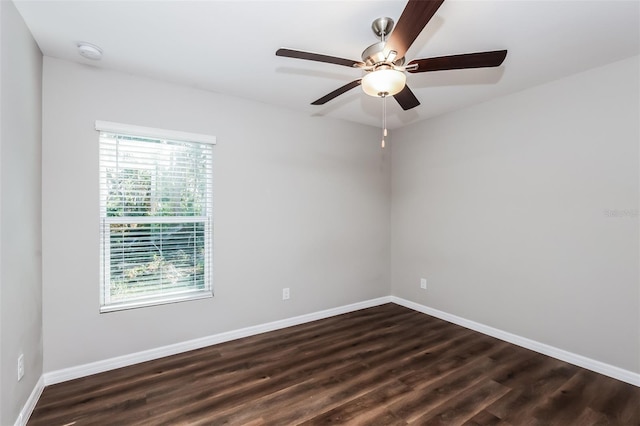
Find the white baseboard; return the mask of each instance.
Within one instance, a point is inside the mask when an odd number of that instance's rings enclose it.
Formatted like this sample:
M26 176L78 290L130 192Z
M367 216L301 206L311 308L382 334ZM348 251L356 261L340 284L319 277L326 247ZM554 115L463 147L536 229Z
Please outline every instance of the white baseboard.
M391 297L387 296L352 304L276 321L213 335L139 352L46 373L43 376L45 386L62 382L144 362L237 339L255 335L301 324L383 304L391 302Z
M479 323L407 300L392 295L389 300L394 303L432 316L499 339L534 351L569 363L616 379L636 386L640 386L640 374L614 366L542 343Z
M40 377L34 388L31 393L27 401L19 414L17 419L14 424L14 426L25 426L33 411L43 391L45 386L43 376Z
M501 330L432 308L394 296L386 296L326 310L218 334L148 350L46 373L41 376L14 425L24 426L29 418L45 386L54 384L131 365L233 340L297 325L387 303L394 303L499 339L616 379L640 387L640 374L598 361Z

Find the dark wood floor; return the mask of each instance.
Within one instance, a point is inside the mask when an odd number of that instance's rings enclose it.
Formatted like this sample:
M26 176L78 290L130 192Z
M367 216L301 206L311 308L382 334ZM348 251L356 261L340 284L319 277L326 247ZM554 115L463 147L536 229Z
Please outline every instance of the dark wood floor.
M389 304L255 336L46 387L28 425L255 425L334 424L407 425L640 425L640 388L595 373L393 304Z

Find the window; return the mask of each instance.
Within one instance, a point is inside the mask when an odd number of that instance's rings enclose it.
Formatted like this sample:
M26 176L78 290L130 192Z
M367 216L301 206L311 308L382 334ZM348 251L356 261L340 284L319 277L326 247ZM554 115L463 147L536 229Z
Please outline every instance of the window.
M160 130L98 121L95 129L99 131L101 283L100 311L104 312L208 297L212 297L212 235L213 231L212 204L212 149L216 139L210 136Z

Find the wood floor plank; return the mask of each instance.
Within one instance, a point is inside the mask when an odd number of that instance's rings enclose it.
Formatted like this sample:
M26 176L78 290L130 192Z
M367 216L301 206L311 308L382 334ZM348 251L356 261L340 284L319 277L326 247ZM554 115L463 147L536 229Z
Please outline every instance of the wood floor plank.
M508 388L496 382L489 380L483 380L466 389L458 394L455 398L451 398L431 411L424 413L422 416L412 423L420 425L433 425L446 426L454 424L463 424L472 418L480 412L487 406L508 392Z
M322 372L321 380L315 380L312 384L315 388L315 398L304 405L307 411L311 403L317 407L331 407L335 404L366 391L368 383L362 381L377 382L392 379L394 374L388 371L388 367L392 364L395 368L410 369L412 364L421 361L415 359L411 354L418 354L420 350L425 350L434 345L439 345L443 337L438 334L416 343L415 336L426 334L416 327L408 327L401 333L395 333L396 338L402 337L404 343L391 347L385 344L380 351L371 351L366 345L351 345L350 350L359 349L349 358L342 357L341 361L357 361L337 370L332 370L331 374L327 374L329 365L334 367L339 366L334 360L327 365L325 361L316 369L305 372L307 378L315 375L315 373ZM299 421L304 420L303 414L288 409L286 413L279 411L278 424L287 424L294 415ZM287 384L294 384L303 378L297 376L284 378L283 387ZM246 407L240 399L234 402L237 408L235 415L239 411L246 413ZM241 418L225 417L226 421L240 422ZM275 393L265 396L267 404ZM210 417L210 421L218 421L218 418ZM306 367L313 367L314 363L308 363ZM375 370L382 367L382 371ZM289 407L292 401L288 401ZM232 416L234 412L227 415Z
M273 425L318 424L391 425L424 424L517 426L524 425L640 425L640 388L603 376L393 304L386 304L276 331L240 339L51 386L46 387L28 423L33 426L88 425Z
M489 406L486 410L492 414L506 421L515 425L528 423L533 425L536 421L533 414L547 399L552 394L575 375L581 369L563 362L537 354L533 357L517 364L505 374L492 379L513 390Z
M602 424L640 425L640 395L639 388L629 384L621 383L614 379L591 372L588 372L595 383L597 383L598 389L597 393L589 404L589 410L602 415L606 420Z
M510 426L509 423L484 410L482 410L470 419L463 424L463 426Z
M580 370L547 398L544 403L537 407L532 413L533 417L539 419L544 423L567 424L577 419L580 415L588 406L600 391L599 383L593 380L593 376L587 370Z
M412 391L410 387L397 380L392 380L383 385L375 388L371 391L357 398L352 399L332 409L301 423L303 425L308 426L317 424L338 423L354 422L361 423L372 423L382 417L387 417L390 419L394 419L394 423L398 423L407 424L404 420L394 414L387 409L387 404L391 401L401 397Z
M386 345L380 345L379 339L385 337L389 331L399 335L397 330L386 330L374 338L364 333L359 340L344 341L338 345L331 347L324 346L313 353L300 355L287 363L281 362L277 368L265 372L264 376L272 379L263 386L254 386L247 396L236 392L232 395L233 401L222 400L219 393L208 391L212 398L198 398L197 402L179 408L179 415L174 419L178 421L185 416L192 416L198 412L204 411L208 412L221 404L231 407L235 406L243 409L248 400L253 400L277 393L281 389L310 378L319 373L323 373L329 383L336 382L340 383L347 382L356 374L367 370L366 365L361 365L362 357L366 355L371 359L383 364L395 359L411 346L416 347L423 347L423 343L416 345L411 338L420 335L421 331L408 328L403 334L408 338L406 343L398 347L390 348ZM341 366L342 375L332 371ZM340 361L338 362L328 358L329 353ZM344 363L348 367L342 369ZM329 371L334 374L328 375Z
M389 406L390 410L406 420L410 423L414 423L425 413L433 410L450 400L456 398L460 394L469 388L477 384L486 380L485 372L497 367L495 361L485 356L470 361L461 368L445 372L439 379L432 382L425 386L414 387L414 392Z

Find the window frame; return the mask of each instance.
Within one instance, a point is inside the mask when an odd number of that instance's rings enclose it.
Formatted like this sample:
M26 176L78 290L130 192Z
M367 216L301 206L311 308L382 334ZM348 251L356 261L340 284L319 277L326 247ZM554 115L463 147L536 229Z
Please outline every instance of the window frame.
M213 149L211 149L210 169L206 177L208 190L206 203L208 215L202 216L107 216L103 188L103 178L102 135L104 133L136 138L151 139L183 143L190 143L216 145L216 138L209 135L154 128L96 120L95 129L98 133L99 157L99 184L100 188L99 203L100 228L99 232L100 246L100 293L99 312L104 313L157 305L209 298L213 297L213 232L214 228L213 211ZM110 232L110 225L119 223L154 224L189 223L204 223L204 252L205 258L204 289L188 291L172 291L151 296L139 296L116 302L110 302L109 297L111 289L110 272L111 256L107 254L111 251Z

